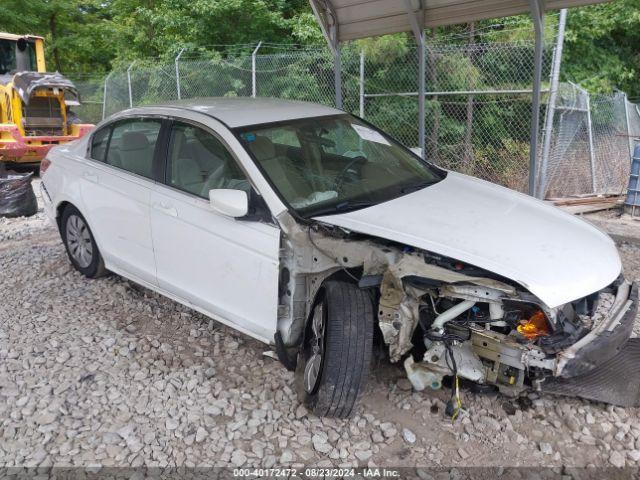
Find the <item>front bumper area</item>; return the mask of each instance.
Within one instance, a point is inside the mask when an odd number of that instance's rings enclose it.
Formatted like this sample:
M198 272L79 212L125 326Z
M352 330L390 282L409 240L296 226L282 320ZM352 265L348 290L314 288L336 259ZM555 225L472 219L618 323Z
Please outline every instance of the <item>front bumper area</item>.
M38 162L45 157L51 148L57 145L65 144L80 138L91 130L95 126L90 124L84 124L74 125L74 134L62 136L22 136L18 127L14 124L0 124L0 159L4 161L19 163L29 163Z
M583 375L606 363L620 353L624 348L632 333L638 310L638 285L624 280L618 287L614 303L610 309L609 316L590 332L573 345L558 354L557 359L557 374L563 378L569 378Z

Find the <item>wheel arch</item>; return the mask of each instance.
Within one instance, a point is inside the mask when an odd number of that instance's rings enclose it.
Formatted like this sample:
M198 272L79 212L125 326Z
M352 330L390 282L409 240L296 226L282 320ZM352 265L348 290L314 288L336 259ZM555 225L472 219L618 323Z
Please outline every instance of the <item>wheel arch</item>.
M64 210L70 206L78 210L88 225L91 232L100 252L104 252L99 236L96 233L93 223L89 217L83 212L82 208L78 206L78 204L66 198L61 200L56 204L55 211L55 220L59 230L59 231L62 236L62 218Z
M301 346L305 341L309 326L310 326L314 307L320 298L320 295L323 295L326 289L327 282L336 281L348 283L358 286L358 280L351 274L343 269L339 269L325 275L318 283L318 287L312 293L311 297L308 302L308 306L302 331L302 337L300 341Z

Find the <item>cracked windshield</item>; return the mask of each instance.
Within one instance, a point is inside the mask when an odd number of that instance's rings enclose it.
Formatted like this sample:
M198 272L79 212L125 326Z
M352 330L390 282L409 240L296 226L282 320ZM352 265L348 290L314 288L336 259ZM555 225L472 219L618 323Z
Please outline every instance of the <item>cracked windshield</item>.
M446 173L423 161L379 131L348 115L336 117L319 117L280 123L276 125L254 126L239 130L240 139L286 202L301 215L306 216L346 212L380 203L429 186L441 180Z

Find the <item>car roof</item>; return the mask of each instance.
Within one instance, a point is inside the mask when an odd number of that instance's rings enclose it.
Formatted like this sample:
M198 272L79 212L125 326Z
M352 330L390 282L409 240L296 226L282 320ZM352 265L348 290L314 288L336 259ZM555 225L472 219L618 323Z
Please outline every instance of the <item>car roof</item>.
M232 128L306 118L344 114L345 112L331 107L309 102L271 98L228 97L212 97L210 98L199 98L169 102L164 104L135 108L127 111L128 114L141 113L148 109L156 111L165 107L170 110L181 109L201 112L216 118Z

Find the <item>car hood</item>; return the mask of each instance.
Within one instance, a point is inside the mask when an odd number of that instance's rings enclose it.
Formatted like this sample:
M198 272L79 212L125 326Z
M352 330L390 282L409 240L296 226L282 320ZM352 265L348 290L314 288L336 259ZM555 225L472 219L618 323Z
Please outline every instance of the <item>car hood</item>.
M615 244L608 236L590 224L534 198L485 181L450 171L445 179L436 184L410 194L367 208L342 214L318 217L317 220L356 232L390 240L449 257L495 273L519 283L551 308L583 297L607 286L618 277L621 271L621 263Z

